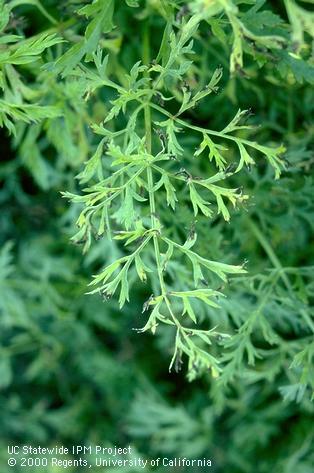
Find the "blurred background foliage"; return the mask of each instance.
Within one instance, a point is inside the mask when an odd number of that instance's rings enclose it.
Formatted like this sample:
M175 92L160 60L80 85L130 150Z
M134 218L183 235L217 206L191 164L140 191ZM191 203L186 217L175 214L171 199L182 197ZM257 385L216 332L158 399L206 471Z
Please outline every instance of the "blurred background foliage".
M104 302L97 295L85 296L90 278L111 256L123 252L118 242L102 239L93 242L92 249L82 257L81 248L70 243L79 209L62 199L59 191L77 191L77 175L98 144L89 126L105 118L112 93L102 89L88 101L82 83L64 69L77 65L56 61L73 45L81 45L89 19L76 12L90 1L13 1L0 3L0 89L1 156L0 219L2 246L0 256L0 401L2 409L0 424L0 460L2 473L12 471L6 464L7 444L102 444L131 445L144 457L164 456L212 457L214 472L311 473L314 466L313 390L314 386L313 247L313 145L314 71L312 53L313 2L235 1L241 12L241 20L256 34L282 34L289 46L274 52L244 40L244 65L230 76L229 65L233 29L222 14L215 15L197 32L197 55L189 81L204 84L218 65L224 66L223 85L219 93L202 103L199 110L188 117L201 126L209 122L211 129L222 129L239 109L252 109L251 123L260 125L254 137L261 144L286 145L287 168L280 180L273 180L273 172L264 161L233 180L236 186L243 186L251 197L245 208L234 211L229 225L220 219L202 220L198 230L203 253L219 261L238 261L247 258L248 275L231 279L220 310L198 305L198 316L232 335L222 350L223 374L216 380L207 375L189 384L183 371L168 373L171 334L161 329L155 336L138 334L131 329L143 325L142 304L152 290L135 283L132 287L133 301L120 312L116 300ZM141 58L141 24L149 21L153 46L156 53L165 24L162 2L121 1L115 1L112 30L103 25L98 41L110 56L110 75L123 83L126 72ZM172 232L180 232L191 224L184 207L176 213L175 220L162 200L157 204ZM176 12L178 22L202 1L167 2ZM183 282L191 277L186 268L177 264L171 269ZM22 39L56 34L43 40L37 49ZM182 142L194 151L194 135L184 135ZM190 164L200 173L200 164ZM60 471L42 468L42 473ZM84 51L77 61L86 60ZM201 165L210 170L211 163Z

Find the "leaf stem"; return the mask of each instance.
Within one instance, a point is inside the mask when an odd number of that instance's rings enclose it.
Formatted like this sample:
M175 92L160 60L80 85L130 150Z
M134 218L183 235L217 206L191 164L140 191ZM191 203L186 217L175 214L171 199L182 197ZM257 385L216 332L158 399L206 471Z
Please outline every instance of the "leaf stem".
M193 130L203 134L205 133L209 135L215 136L235 142L239 142L246 145L254 148L262 152L262 146L255 142L221 132L192 125L186 121L179 118L177 116L170 113L158 105L150 102L150 107L162 113L169 118L173 120L182 126Z
M148 165L147 170L148 189L151 220L151 227L155 228L159 225L156 216L156 208L153 188L154 186L152 168ZM146 149L148 154L151 154L152 147L151 118L151 113L150 104L146 102L144 109L145 135ZM159 247L158 236L155 232L153 238L156 263L157 269L161 290L161 294L165 297L166 289L162 272L162 267L160 257L160 252ZM145 22L143 29L143 63L148 65L150 56L149 25L148 22ZM150 74L146 71L147 78Z
M285 271L281 263L270 244L264 235L253 221L248 219L248 224L250 228L261 245L265 251L270 260L279 273L281 278L290 294L294 295L293 294L293 289L289 279L285 273Z
M153 234L154 250L157 270L161 292L161 294L166 304L171 317L177 327L178 331L182 330L181 325L175 316L171 308L170 302L167 296L167 290L163 275L162 263L161 262L158 234L156 232ZM156 228L160 225L156 216L156 203L155 205L153 174L151 164L147 168L147 173L148 187L151 221L152 228ZM151 106L150 102L146 102L144 108L145 136L146 148L147 152L151 155L152 147L152 131ZM150 35L148 22L146 22L143 31L143 60L144 64L148 65L150 60L150 40L149 42ZM145 72L146 77L150 77L148 71Z

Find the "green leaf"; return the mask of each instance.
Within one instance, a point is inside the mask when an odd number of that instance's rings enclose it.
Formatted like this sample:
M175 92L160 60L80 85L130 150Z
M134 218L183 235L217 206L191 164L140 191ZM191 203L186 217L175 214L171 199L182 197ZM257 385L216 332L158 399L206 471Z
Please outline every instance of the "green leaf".
M179 143L176 136L176 135L182 130L175 125L175 121L172 119L168 119L162 122L154 122L158 125L166 128L167 138L167 152L171 155L178 156L182 155L183 151L182 147Z
M226 160L223 156L220 151L225 151L228 149L221 145L215 144L207 134L203 134L203 140L200 145L199 147L194 154L194 156L198 156L207 148L209 149L209 153L208 158L210 161L214 160L219 170L224 170L226 166Z
M285 51L280 51L279 55L280 61L278 65L278 69L280 74L283 78L287 78L287 74L292 73L296 81L301 84L306 83L314 84L314 65L310 61L306 61L296 54Z
M221 79L223 72L222 68L217 68L212 76L211 80L205 87L205 88L199 91L193 96L192 96L191 92L187 87L183 87L183 97L182 104L176 116L191 108L193 108L197 105L199 101L203 99L213 92L217 92L219 88L217 85Z
M172 296L184 299L195 298L201 300L207 304L208 305L215 308L219 308L219 305L215 302L212 301L211 298L216 297L222 295L218 292L210 289L195 289L197 290L185 291L176 292L171 290L170 295Z
M21 121L27 123L35 123L39 122L44 119L49 118L54 118L62 115L60 109L55 106L47 106L49 105L42 106L34 104L18 104L10 103L0 99L0 128L4 125L9 128L9 131L15 133L15 129L14 122Z
M96 173L100 171L101 173L102 165L101 160L103 152L104 143L106 142L106 138L105 138L100 141L94 154L88 161L84 169L77 177L78 178L81 184L85 183L92 179Z
M86 28L84 38L76 44L71 47L67 52L56 61L54 68L55 72L62 72L63 76L69 74L78 63L82 60L85 55L87 60L92 60L92 54L97 51L98 44L102 34L110 32L113 28L112 20L114 8L114 0L96 0L91 4L84 7L79 10L78 13L92 19Z
M9 5L4 3L4 0L0 0L0 32L2 32L4 30L8 23L10 18L10 13L11 9Z
M199 194L196 190L194 185L190 182L189 185L190 197L194 212L194 215L197 216L199 209L206 217L210 217L212 216L212 212L209 208L209 202L206 202Z
M241 142L237 141L237 143L240 153L240 161L238 166L236 170L236 172L239 172L243 167L245 164L249 169L250 167L250 166L255 164L255 162L251 157Z
M163 173L161 178L160 179L155 185L153 190L155 192L164 185L166 192L167 205L169 206L169 204L174 211L176 209L175 208L177 200L175 187L172 185L170 180L166 173Z
M64 42L63 38L57 37L55 33L51 34L45 32L40 35L27 39L23 41L20 41L16 49L10 51L10 54L5 62L18 65L31 63L39 59L41 55L46 49L50 48L54 45Z
M135 264L137 273L139 277L142 282L146 282L147 280L147 275L146 273L151 271L144 263L140 256L141 255L136 255L135 260Z
M244 125L239 125L239 124L243 118L245 118L250 114L250 110L241 110L239 109L234 117L228 125L223 129L221 133L225 133L224 134L243 129L252 129L252 126Z
M197 324L197 321L196 316L192 307L189 301L189 298L187 297L182 296L183 304L184 307L182 315L183 315L186 313L187 313L191 320L196 324Z

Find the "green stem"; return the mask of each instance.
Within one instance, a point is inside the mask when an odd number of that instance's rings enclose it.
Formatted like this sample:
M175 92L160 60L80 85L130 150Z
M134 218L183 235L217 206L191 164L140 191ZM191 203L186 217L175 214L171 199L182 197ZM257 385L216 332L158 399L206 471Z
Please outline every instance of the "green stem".
M165 0L161 0L161 4L167 17L171 17L172 11L171 5L170 7Z
M150 103L150 107L162 113L169 118L173 120L182 126L193 130L203 134L205 133L209 135L215 136L226 139L236 142L238 141L242 143L255 148L258 149L258 145L254 142L249 141L242 138L240 138L217 131L212 130L199 127L191 124L179 118L175 115L173 115L161 107L153 103Z
M146 147L148 154L151 154L152 148L152 143L151 120L151 111L150 107L149 102L145 102L144 107L145 132ZM150 60L150 40L149 23L150 22L146 21L143 27L143 61L144 65L148 65ZM149 76L148 71L145 71L144 76L148 78Z
M265 251L270 260L279 273L281 278L290 294L293 294L293 289L291 285L290 281L286 274L285 275L284 269L281 263L270 244L264 235L257 226L252 220L248 220L248 224L250 228Z
M121 194L125 188L126 188L143 172L145 168L143 167L142 167L124 184L116 191L106 199L98 204L96 205L89 205L81 212L85 213L89 211L95 211L95 209L97 209L109 204L109 203ZM103 196L99 196L95 202L101 198Z
M152 169L150 165L147 168L147 173L148 187L151 221L151 227L155 228L159 225L156 216L156 206L153 188L154 186ZM151 118L151 111L149 103L146 103L144 107L145 136L146 145L146 149L149 154L151 154L152 148ZM155 256L158 275L161 288L161 293L164 297L166 293L166 289L162 272L162 267L161 263L158 236L155 232L153 238L154 244ZM148 22L145 22L143 29L143 63L148 65L150 56L149 27ZM146 76L148 77L148 72L146 72Z
M174 314L171 308L170 302L167 296L167 288L164 279L159 244L159 235L155 232L153 236L154 250L157 270L161 292L161 293L169 311L170 315L178 329L181 330L181 326ZM151 164L147 168L147 173L148 187L151 221L151 228L158 228L159 224L156 214L156 207L153 186L154 188L153 174ZM144 106L145 137L146 147L147 152L151 155L152 149L152 133L151 104L147 101ZM150 60L150 42L149 40L150 36L149 25L147 21L143 28L143 63L148 65ZM146 71L146 77L149 77L149 73Z
M40 2L38 2L34 5L42 14L42 15L46 17L52 24L57 25L58 25L58 21L51 15L49 13L43 6ZM19 7L20 3L18 0L14 0L10 2L10 10L16 8L14 7ZM64 23L67 24L68 22ZM26 3L28 2L23 2Z

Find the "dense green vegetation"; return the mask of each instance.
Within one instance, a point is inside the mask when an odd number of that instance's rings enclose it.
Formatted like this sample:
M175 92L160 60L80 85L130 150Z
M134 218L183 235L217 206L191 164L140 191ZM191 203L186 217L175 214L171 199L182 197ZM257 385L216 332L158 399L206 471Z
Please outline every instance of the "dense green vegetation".
M0 346L0 472L14 471L49 473L64 471L64 467L8 467L7 445L82 445L131 446L133 457L212 459L212 468L178 466L178 471L311 473L314 465L314 388L313 237L314 215L313 195L314 21L313 1L181 0L68 0L0 0L0 131L1 159ZM120 468L92 468L87 471L142 472L138 465ZM85 468L68 466L67 471L76 472ZM165 471L147 466L146 470Z

